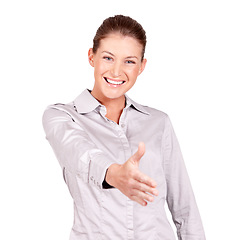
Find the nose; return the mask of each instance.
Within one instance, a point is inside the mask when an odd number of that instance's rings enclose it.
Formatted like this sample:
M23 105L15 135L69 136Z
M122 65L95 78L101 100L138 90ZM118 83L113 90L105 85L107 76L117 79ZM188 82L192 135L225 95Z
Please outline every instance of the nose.
M112 67L111 71L112 77L116 78L120 76L122 71L122 67L120 63L119 62L115 62Z

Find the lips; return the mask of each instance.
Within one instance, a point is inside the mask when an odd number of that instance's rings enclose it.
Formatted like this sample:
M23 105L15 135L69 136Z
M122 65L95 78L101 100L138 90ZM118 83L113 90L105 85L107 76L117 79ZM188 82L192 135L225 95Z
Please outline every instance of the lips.
M104 80L109 84L117 86L117 85L121 85L125 83L125 81L121 80L116 80L110 79L106 77L103 77Z

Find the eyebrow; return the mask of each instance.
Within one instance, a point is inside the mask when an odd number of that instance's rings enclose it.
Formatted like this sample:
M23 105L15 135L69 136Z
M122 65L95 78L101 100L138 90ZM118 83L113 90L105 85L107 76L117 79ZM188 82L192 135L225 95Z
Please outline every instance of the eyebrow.
M134 56L130 56L126 57L126 59L129 58L134 58L138 59L138 57Z
M110 52L106 51L101 52L104 53L106 53L111 55L112 56L116 56Z
M104 51L101 53L105 53L109 54L114 57L115 55L108 51ZM129 56L124 59L133 58L139 59L137 58L139 57L134 56Z

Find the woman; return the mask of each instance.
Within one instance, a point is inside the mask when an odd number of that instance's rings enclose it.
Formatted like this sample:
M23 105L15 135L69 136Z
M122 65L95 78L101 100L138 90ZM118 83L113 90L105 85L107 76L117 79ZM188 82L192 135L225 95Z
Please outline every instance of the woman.
M49 106L43 115L43 122L46 135L56 155L63 170L64 179L74 200L74 223L69 240L88 239L137 239L145 240L164 239L173 240L175 237L165 214L164 205L166 201L172 214L179 239L194 240L205 240L201 221L189 180L181 154L180 149L169 118L165 113L136 103L125 94L135 83L137 78L143 71L146 65L144 55L146 43L146 35L141 25L133 19L120 15L106 19L98 29L91 48L88 53L89 64L94 68L95 83L92 91L86 90L72 102L68 104L57 104Z

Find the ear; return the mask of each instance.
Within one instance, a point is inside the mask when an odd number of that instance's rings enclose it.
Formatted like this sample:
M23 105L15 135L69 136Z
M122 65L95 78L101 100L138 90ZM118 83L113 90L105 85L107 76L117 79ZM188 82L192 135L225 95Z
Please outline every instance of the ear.
M91 66L94 67L94 57L93 50L91 47L88 52L88 60Z
M139 74L137 75L139 75L144 71L147 61L147 59L143 59L142 63L141 64L140 71L139 69Z

